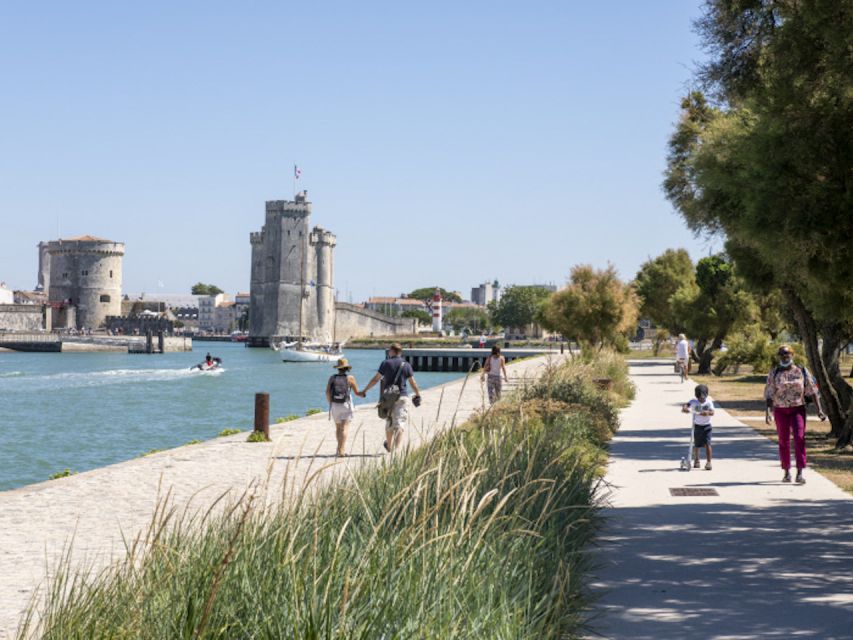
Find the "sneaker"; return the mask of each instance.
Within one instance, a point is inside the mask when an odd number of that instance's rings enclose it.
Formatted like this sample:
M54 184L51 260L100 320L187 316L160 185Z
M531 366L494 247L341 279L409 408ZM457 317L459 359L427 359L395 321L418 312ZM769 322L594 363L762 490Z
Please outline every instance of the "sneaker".
M384 448L389 452L391 451L387 441L384 441L383 444Z
M796 477L796 480L795 480L797 484L805 484L806 482L803 476L802 470L798 470Z
M782 482L786 483L790 483L791 482L791 478L790 471L786 469L783 477Z
M711 462L707 462L705 466L706 471L707 470L711 470L712 468Z
M697 458L697 460L694 460L693 468L700 468L700 462Z

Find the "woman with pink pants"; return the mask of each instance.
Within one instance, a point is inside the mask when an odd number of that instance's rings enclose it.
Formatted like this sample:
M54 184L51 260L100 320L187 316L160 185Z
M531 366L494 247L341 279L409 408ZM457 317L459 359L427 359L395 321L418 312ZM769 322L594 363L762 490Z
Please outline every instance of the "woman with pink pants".
M806 416L806 399L814 400L820 420L827 419L821 408L818 389L806 368L794 365L792 349L787 345L781 345L778 351L779 364L769 372L764 394L767 408L765 418L768 425L771 421L771 408L776 425L781 466L784 471L783 482L791 482L790 467L790 441L793 434L797 473L796 484L806 484L802 473L807 464L805 438Z

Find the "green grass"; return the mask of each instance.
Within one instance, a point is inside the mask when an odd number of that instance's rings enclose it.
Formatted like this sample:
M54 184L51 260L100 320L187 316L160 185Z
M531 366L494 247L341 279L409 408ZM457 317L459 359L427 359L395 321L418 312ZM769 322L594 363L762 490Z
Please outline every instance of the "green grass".
M50 475L48 479L53 480L74 475L76 472L68 468L63 469L63 470Z
M295 420L299 419L300 416L293 414L289 414L291 415L280 417L278 417L275 422L278 424L284 423Z
M164 638L308 638L312 639L389 638L529 639L578 637L585 627L589 562L586 549L598 526L595 498L601 456L618 420L617 405L627 400L621 393L597 391L591 379L615 372L609 363L574 363L560 369L550 368L541 379L458 428L440 436L416 451L398 455L315 489L302 489L291 504L263 508L247 494L217 517L181 518L163 506L146 536L125 561L94 579L59 568L39 618L33 611L20 633L49 639Z
M232 428L227 428L218 433L218 437L223 437L233 435L235 435L242 432L240 429Z
M270 441L263 432L253 430L247 438L246 442L253 443L264 442L268 442Z
M324 410L320 408L309 408L305 413L306 416L309 416L322 413L324 412Z

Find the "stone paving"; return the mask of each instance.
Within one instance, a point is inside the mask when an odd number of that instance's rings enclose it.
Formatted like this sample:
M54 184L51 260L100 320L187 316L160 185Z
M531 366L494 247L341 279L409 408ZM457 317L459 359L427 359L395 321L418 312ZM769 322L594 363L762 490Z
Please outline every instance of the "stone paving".
M713 418L714 469L679 471L679 462L689 446L689 416L680 413L679 405L693 397L693 382L680 383L669 362L632 362L631 374L639 390L635 401L622 412L622 426L613 441L607 478L610 488L607 522L597 551L598 578L593 587L601 597L594 626L602 638L638 640L672 638L736 640L756 638L804 638L826 640L853 638L853 499L819 474L806 470L806 485L783 484L776 445L720 409ZM714 489L718 496L674 497L672 488Z
M348 443L349 458L335 459L335 430L326 413L271 427L272 443L246 443L246 433L182 447L69 477L0 493L0 639L12 638L21 614L73 537L71 560L74 567L86 563L96 570L125 555L125 540L131 540L147 528L158 502L167 495L176 509L191 512L205 509L220 496L238 497L250 484L260 485L259 496L268 503L282 499L282 486L299 489L312 474L314 487L348 469L381 462L387 455L383 449L384 425L371 405L357 408ZM461 423L486 404L485 387L476 374L424 391L422 407L415 409L406 442L414 448L443 430ZM509 390L536 378L548 363L561 359L555 354L508 364ZM377 390L371 390L370 397L376 398Z

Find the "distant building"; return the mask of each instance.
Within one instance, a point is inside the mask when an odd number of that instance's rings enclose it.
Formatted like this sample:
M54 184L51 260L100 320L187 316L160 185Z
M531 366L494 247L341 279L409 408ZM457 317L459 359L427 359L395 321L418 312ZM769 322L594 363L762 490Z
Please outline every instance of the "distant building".
M234 301L224 301L214 308L213 323L213 331L217 333L229 333L237 329L238 321L238 307Z
M15 296L13 291L7 288L5 282L0 282L0 304L13 304Z
M199 304L198 325L200 330L205 331L215 331L216 308L228 299L225 294L217 294L210 296L200 296L198 300Z
M107 316L119 316L121 308L122 260L126 249L123 243L87 235L39 244L40 267L39 283L48 293L48 300L57 317L53 322L53 326L72 326L94 329L102 327ZM46 283L44 277L45 250L49 256L49 273Z

